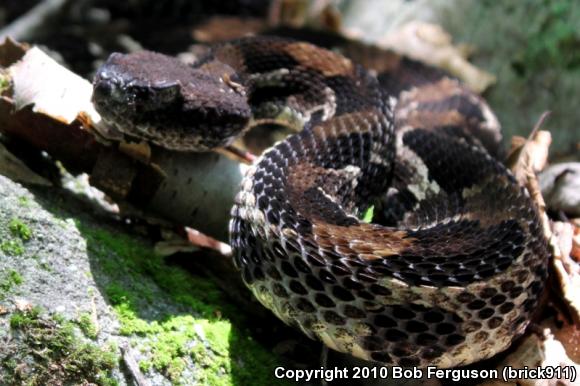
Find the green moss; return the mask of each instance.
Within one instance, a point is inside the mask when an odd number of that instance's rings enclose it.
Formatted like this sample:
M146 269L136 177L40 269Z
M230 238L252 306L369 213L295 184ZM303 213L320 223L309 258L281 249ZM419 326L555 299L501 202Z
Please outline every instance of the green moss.
M125 290L117 284L113 284L108 286L105 291L112 305L113 305L121 324L119 332L122 335L126 335L128 336L133 334L143 336L154 333L159 332L158 325L156 321L149 322L137 316L137 310L138 307L133 299L133 295Z
M113 284L105 290L120 320L120 334L128 336L134 335L155 337L151 341L144 345L143 350L149 352L150 360L142 360L139 364L141 369L146 372L152 369L162 372L174 382L178 382L181 374L185 368L186 358L192 354L188 347L189 343L194 341L196 337L196 325L209 322L202 319L197 319L191 315L167 315L161 320L148 321L139 317L136 311L136 301L133 294L123 290L117 285Z
M10 220L8 224L8 230L14 238L4 238L4 240L0 242L0 250L4 253L11 256L20 256L24 254L24 242L29 240L32 236L32 232L30 228L23 222L19 218L15 218Z
M21 239L11 239L9 240L5 240L1 242L0 243L0 250L6 254L8 255L15 256L20 256L24 254L24 247L23 243Z
M9 229L13 236L18 237L23 241L27 241L31 239L32 233L31 229L19 219L15 218L9 222Z
M30 206L30 201L28 197L26 196L22 196L18 197L18 203L21 207L25 207L26 208Z
M29 310L25 311L19 311L13 314L10 319L10 327L13 329L22 329L27 328L32 325L33 325L34 321L38 320L41 310L39 307L34 307Z
M116 347L110 346L102 349L96 345L80 341L75 332L75 324L60 317L42 317L40 308L34 308L30 310L17 311L10 317L10 326L14 333L19 337L20 345L14 344L3 353L2 367L4 375L14 384L25 384L31 386L53 384L86 384L91 383L108 386L116 384L111 377L111 372L118 362L117 356L111 352L116 352Z
M93 318L91 314L87 313L81 313L76 322L78 326L85 335L87 337L91 339L96 339L98 335L98 331L96 326L93 322Z
M178 268L166 265L162 257L155 255L152 249L127 236L114 234L102 229L89 228L80 223L76 224L87 240L88 249L93 253L110 280L105 292L120 321L120 334L128 336L141 336L149 339L141 339L138 349L144 354L139 366L145 372L154 369L164 374L175 384L179 384L182 374L188 363L194 362L196 381L201 384L216 385L247 384L269 384L277 359L249 337L241 327L245 323L244 312L227 302L218 287L209 280L191 275ZM147 275L184 310L178 314L159 315L152 319L141 314L148 304L158 300L159 294L151 293L152 289L143 284L137 275ZM126 280L127 273L136 276L135 280ZM118 256L111 258L111 250Z
M4 299L4 294L10 291L15 287L23 283L23 277L17 271L13 270L9 270L6 274L0 274L0 299Z

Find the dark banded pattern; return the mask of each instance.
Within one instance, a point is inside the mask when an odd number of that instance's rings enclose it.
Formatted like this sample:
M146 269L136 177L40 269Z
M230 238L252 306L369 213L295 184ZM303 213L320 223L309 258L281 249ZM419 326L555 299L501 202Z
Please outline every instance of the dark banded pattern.
M548 252L534 205L506 168L495 159L501 137L497 120L483 100L446 74L409 60L363 50L377 74L370 73L350 59L310 44L277 38L254 37L217 45L192 68L180 64L165 73L161 67L172 67L173 59L150 53L112 57L96 75L94 100L99 111L127 135L143 138L176 150L201 150L225 144L255 124L272 123L304 129L266 151L247 173L235 202L230 229L235 264L257 299L284 321L338 351L390 365L454 367L487 358L507 348L525 328L541 294L547 274ZM360 222L360 215L373 203L377 214L372 224ZM136 70L138 61L157 60L164 65L147 64Z

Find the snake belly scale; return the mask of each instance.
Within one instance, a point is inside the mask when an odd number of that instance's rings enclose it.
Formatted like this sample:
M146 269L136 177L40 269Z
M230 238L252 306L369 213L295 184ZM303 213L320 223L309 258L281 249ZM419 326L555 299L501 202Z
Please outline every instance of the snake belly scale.
M126 135L179 151L201 151L227 144L249 127L265 122L303 129L267 150L250 169L235 200L230 227L234 261L255 297L284 321L335 350L388 365L449 367L471 363L491 356L507 348L525 328L539 300L547 275L548 251L534 204L505 167L491 156L495 118L483 100L465 89L459 82L434 70L422 77L419 67L410 78L398 70L375 74L339 54L307 43L272 37L251 37L216 45L192 67L151 51L127 55L114 54L96 75L93 101L102 117ZM358 219L371 204L376 204L376 223L365 223Z

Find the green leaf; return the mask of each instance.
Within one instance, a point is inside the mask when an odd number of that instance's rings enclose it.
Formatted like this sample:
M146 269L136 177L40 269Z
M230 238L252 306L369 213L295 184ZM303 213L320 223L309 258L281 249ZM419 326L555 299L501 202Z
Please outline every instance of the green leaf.
M371 223L373 218L374 212L374 205L371 205L364 213L363 218L362 216L362 221L366 223Z

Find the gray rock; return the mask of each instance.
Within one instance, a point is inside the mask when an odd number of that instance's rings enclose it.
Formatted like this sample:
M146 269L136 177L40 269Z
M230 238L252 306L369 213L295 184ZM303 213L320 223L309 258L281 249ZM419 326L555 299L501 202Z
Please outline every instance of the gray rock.
M552 165L547 168L538 176L541 190L548 208L555 211L562 211L573 216L580 216L580 162L567 162Z
M202 384L218 379L232 383L247 383L252 379L264 380L270 377L276 358L243 334L245 314L228 302L219 289L208 279L194 276L178 268L166 265L163 258L154 254L151 243L137 236L128 234L129 227L122 227L112 219L110 214L90 203L80 201L70 192L48 187L26 188L0 175L0 384L18 384L22 378L37 377L29 384L82 384L92 382L103 385L118 384L133 384L135 376L127 371L120 348L134 359L149 385Z

